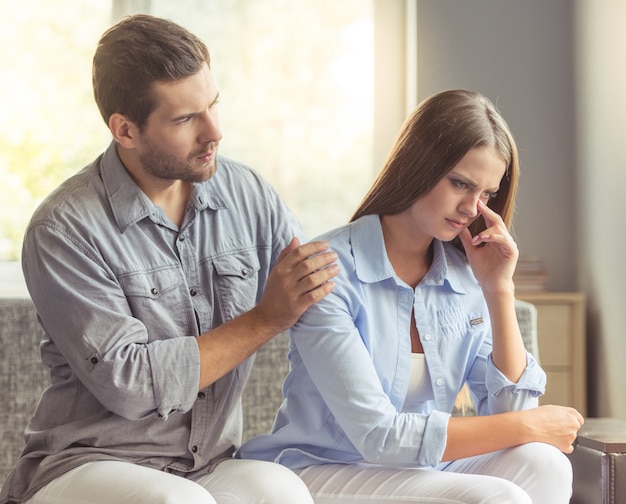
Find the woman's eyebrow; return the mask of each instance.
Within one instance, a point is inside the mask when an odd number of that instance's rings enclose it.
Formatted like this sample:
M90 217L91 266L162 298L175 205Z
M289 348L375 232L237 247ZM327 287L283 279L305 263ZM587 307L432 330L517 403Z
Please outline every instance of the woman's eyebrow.
M478 187L478 183L475 180L470 177L466 175L451 171L450 174L463 180L471 189L475 189ZM496 192L500 189L498 185L497 187L486 189L487 192Z

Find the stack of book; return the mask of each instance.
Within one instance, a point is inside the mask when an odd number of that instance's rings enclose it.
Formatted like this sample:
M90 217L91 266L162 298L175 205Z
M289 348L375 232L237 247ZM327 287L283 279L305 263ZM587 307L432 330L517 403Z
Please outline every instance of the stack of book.
M533 256L520 257L517 264L513 279L515 284L516 291L521 292L544 291L548 275L544 263L540 258Z

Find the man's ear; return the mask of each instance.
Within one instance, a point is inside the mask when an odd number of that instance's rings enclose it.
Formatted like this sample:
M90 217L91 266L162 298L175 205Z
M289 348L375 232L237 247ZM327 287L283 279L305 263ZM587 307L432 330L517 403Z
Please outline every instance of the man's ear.
M139 128L123 114L115 113L110 116L108 123L109 128L116 142L126 149L131 149L136 147L136 143L139 137Z

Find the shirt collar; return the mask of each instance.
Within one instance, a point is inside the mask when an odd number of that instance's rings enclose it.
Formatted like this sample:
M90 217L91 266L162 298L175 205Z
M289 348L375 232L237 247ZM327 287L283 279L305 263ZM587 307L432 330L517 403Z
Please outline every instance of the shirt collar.
M147 217L151 218L155 223L163 223L163 211L151 201L136 184L122 163L117 152L116 143L113 141L104 153L100 167L100 171L107 194L116 222L122 233L132 225ZM227 208L223 198L218 194L213 181L214 177L203 183L194 183L190 194L189 201L198 211L208 208L215 210Z
M351 236L355 265L356 274L360 281L367 283L372 283L395 277L395 273L386 252L380 219L378 215L367 215L355 221L352 225ZM467 293L459 279L454 266L458 261L458 254L452 254L449 249L455 246L451 243L444 243L438 240L433 240L433 264L419 285L442 286L446 282L453 291L463 294Z

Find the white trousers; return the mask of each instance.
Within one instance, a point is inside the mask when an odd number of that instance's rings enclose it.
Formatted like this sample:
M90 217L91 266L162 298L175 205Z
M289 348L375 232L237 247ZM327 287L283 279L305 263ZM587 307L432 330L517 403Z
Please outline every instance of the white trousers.
M56 479L36 493L26 504L239 504L312 504L313 500L303 482L290 470L278 464L254 460L241 460L229 459L219 464L213 473L196 477L192 480L164 472L125 462L112 461L90 462L76 468Z
M572 491L572 467L566 456L555 447L540 443L531 443L513 448L453 462L443 470L383 467L366 464L333 464L312 466L296 471L309 488L316 504L384 504L393 503L482 504L568 504Z

